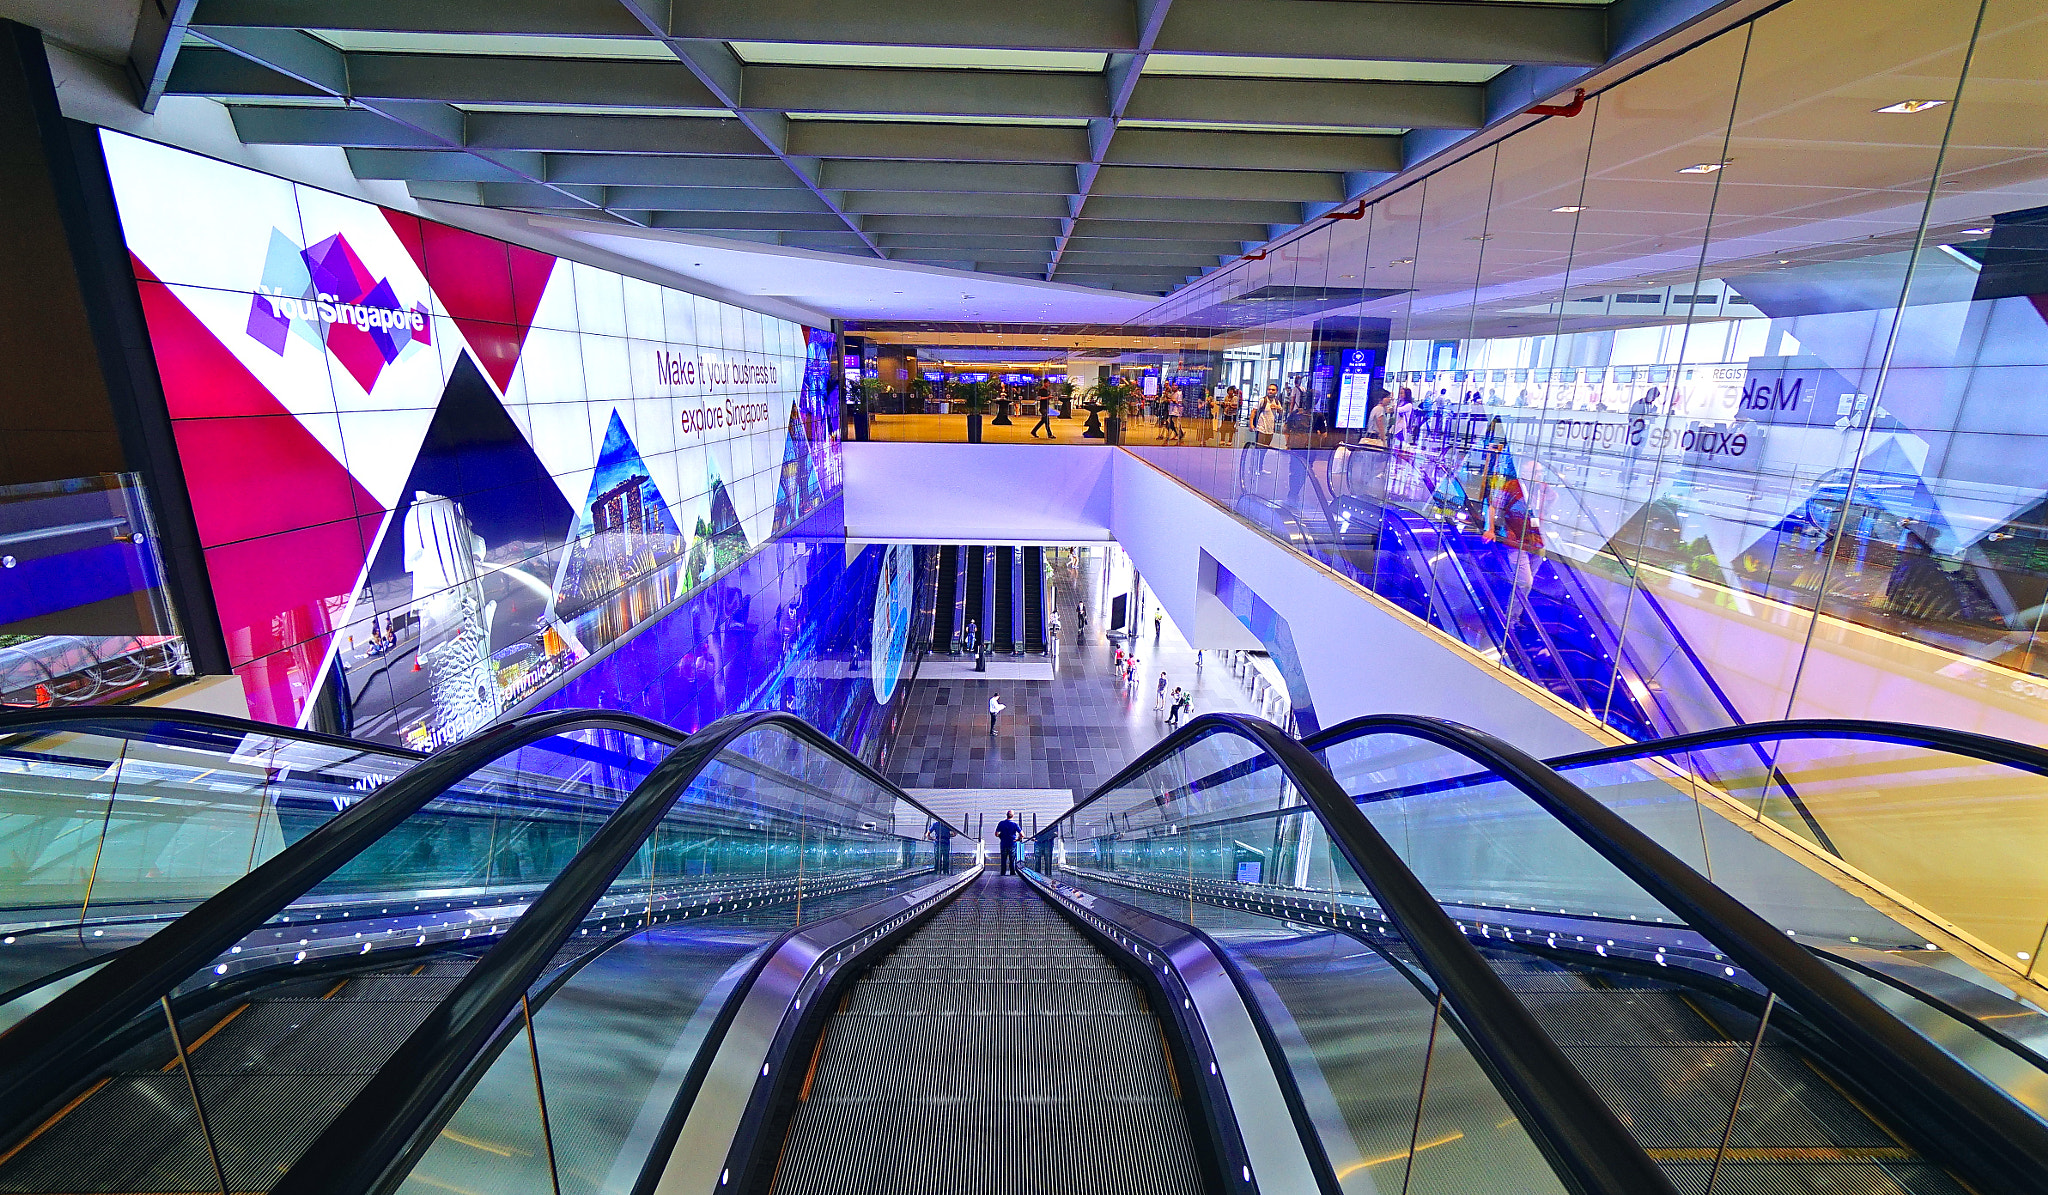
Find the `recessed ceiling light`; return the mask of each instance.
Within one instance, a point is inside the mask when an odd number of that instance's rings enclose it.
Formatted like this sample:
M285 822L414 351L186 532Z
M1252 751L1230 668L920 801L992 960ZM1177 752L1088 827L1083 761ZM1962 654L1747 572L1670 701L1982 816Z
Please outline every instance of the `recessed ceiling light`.
M1585 210L1584 206L1568 205L1566 206L1561 206L1551 209L1554 213L1567 214L1574 214L1579 213Z
M1925 111L1944 106L1948 101L1924 99L1907 99L1876 109L1877 113L1894 114L1911 114Z
M1975 227L1962 230L1964 234L1981 236L1990 234L1993 230L1989 227Z
M1677 172L1683 174L1711 174L1719 171L1728 164L1728 160L1718 162L1700 163L1680 168Z

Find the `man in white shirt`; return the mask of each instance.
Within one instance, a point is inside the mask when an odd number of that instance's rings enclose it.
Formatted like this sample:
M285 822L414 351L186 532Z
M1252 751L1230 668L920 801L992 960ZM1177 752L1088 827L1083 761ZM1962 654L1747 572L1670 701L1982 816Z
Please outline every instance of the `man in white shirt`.
M999 693L991 696L988 707L989 717L989 732L992 737L996 733L998 716L1006 707L1001 703Z

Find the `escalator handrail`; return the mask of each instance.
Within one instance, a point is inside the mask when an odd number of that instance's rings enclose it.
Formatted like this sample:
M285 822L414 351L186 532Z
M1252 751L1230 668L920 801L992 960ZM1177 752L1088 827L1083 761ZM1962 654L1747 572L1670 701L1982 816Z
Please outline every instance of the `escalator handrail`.
M1568 1185L1582 1195L1644 1195L1675 1190L1670 1181L1527 1010L1314 754L1271 723L1244 715L1207 712L1158 742L1041 833L1052 834L1084 808L1132 782L1201 738L1222 732L1246 739L1272 759L1321 820L1472 1037L1488 1068L1529 1123L1532 1136Z
M736 739L772 726L816 749L889 794L934 817L922 804L800 717L778 710L727 715L691 736L654 768L599 828L541 894L314 1140L272 1189L271 1195L366 1195L393 1187L398 1177L391 1173L439 1114L478 1054L487 1048L533 984L673 806Z
M632 714L586 709L534 714L497 724L417 764L256 867L0 1035L0 1124L19 1123L70 1084L72 1068L64 1061L140 1013L372 845L449 788L511 752L545 738L583 729L615 730L678 746L687 738L672 727Z
M1904 1092L1952 1146L1949 1160L1976 1170L1975 1181L1992 1178L1990 1189L2048 1190L2048 1126L1891 1014L1806 949L1542 761L1485 732L1447 720L1416 715L1390 714L1352 719L1310 737L1302 746L1320 753L1339 743L1372 734L1391 734L1432 742L1493 770L1744 969L1789 1008L1840 1046L1840 1061L1870 1090Z
M2048 750L1992 736L1918 724L1880 720L1810 718L1752 722L1549 757L1542 763L1560 772L1607 763L1660 758L1688 751L1733 746L1758 746L1768 741L1790 739L1843 739L1919 747L2006 766L2048 777ZM1482 771L1389 790L1388 795L1411 796L1488 782L1491 778ZM1353 722L1344 722L1304 737L1303 743L1315 752L1356 735ZM1358 794L1356 800L1373 800L1381 794Z
M98 734L110 737L131 737L134 727L160 725L300 741L362 754L379 754L422 761L427 754L399 746L370 742L202 710L131 705L57 708L0 708L0 742L15 735L65 733Z
M1979 733L1886 720L1807 718L1746 723L1553 757L1545 762L1552 768L1559 769L1667 755L1683 751L1729 745L1744 745L1774 739L1840 738L1921 747L2012 767L2048 777L2048 750ZM1316 739L1331 739L1343 726L1321 732Z

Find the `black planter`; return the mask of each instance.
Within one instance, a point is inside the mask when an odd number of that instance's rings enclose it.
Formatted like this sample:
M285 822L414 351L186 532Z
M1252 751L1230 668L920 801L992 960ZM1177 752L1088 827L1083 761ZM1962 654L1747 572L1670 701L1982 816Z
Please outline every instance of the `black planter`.
M1121 441L1124 423L1123 419L1119 417L1111 417L1105 421L1106 437L1106 443L1112 445L1120 445Z
M998 400L997 405L997 414L992 422L992 426L1013 426L1010 414L1013 404L1011 400Z
M967 431L967 443L982 443L982 436L981 415L977 411L968 414Z
M1082 434L1082 438L1104 438L1104 433L1101 421L1102 408L1096 404L1083 404L1083 408L1088 414L1087 423Z

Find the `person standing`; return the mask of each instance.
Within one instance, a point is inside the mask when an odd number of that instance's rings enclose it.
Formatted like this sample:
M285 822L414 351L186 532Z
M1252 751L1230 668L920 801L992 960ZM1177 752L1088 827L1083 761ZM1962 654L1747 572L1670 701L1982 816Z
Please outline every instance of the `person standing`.
M928 830L926 837L934 843L934 868L938 874L951 874L951 840L953 831L951 826L942 820L934 818Z
M1155 704L1155 716L1163 716L1166 712L1168 680L1167 673L1163 669L1159 675L1156 687Z
M1163 611L1155 611L1153 620L1155 632L1155 642L1159 641L1163 627Z
M967 650L971 653L977 649L979 642L979 630L978 623L970 618L963 631L963 637Z
M1170 697L1166 722L1169 729L1177 729L1190 703L1190 699L1181 687L1176 686Z
M1016 853L1016 841L1021 832L1021 827L1015 820L1015 810L1009 810L996 828L1000 849L1000 875L1018 875Z
M997 731L998 715L1006 709L1000 698L999 693L991 695L988 708L989 716L989 735L994 736Z
M1204 664L1204 651L1198 649L1195 665L1199 678L1202 672Z

